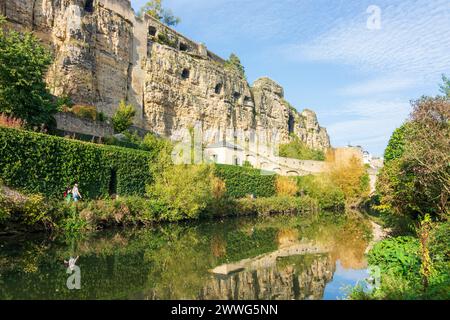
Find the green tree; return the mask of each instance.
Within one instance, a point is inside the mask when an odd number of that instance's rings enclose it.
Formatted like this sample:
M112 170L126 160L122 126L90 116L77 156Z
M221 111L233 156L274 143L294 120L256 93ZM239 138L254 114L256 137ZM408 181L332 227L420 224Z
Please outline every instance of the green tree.
M182 20L178 17L174 16L171 10L163 7L163 0L151 0L146 3L140 10L139 15L147 14L151 16L169 26L174 26L178 25Z
M405 134L408 128L408 123L405 123L394 131L390 139L387 147L385 150L384 157L385 163L387 163L402 156L404 152L405 142Z
M160 220L177 221L185 219L196 219L207 207L213 199L214 184L217 179L214 175L214 167L211 165L195 165L191 166L185 165L175 165L167 168L161 173L157 173L153 184L149 185L147 189L148 193L151 198L150 205Z
M5 17L0 17L0 112L11 116L20 118L26 121L29 127L54 124L53 114L57 111L57 107L52 101L52 97L47 89L44 77L52 60L50 52L44 47L39 42L33 34L29 32L22 33L4 30L2 25L5 21Z
M131 105L127 105L123 99L120 103L119 108L112 118L113 126L115 131L121 133L128 129L133 123L133 119L136 113L135 108Z
M442 78L443 84L440 85L440 91L445 94L447 98L450 98L450 79L444 75L442 75Z
M236 54L232 53L229 58L225 63L225 67L227 68L236 70L241 76L245 78L246 77L245 72L245 68L242 64L239 58Z
M388 212L401 214L415 219L426 214L443 219L447 216L449 211L450 179L450 99L439 97L424 97L412 103L413 109L405 131L401 134L397 131L391 139L390 148L387 152L388 157L384 167L381 171L377 183L377 190L380 196L380 208Z

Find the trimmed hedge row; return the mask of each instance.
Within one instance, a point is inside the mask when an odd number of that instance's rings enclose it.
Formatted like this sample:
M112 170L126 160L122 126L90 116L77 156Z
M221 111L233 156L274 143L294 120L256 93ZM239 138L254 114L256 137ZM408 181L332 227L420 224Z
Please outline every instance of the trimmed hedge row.
M276 195L275 183L276 175L262 175L261 170L236 166L226 165L216 165L216 169L215 172L217 176L225 181L227 193L230 197L237 198L242 198L248 195L252 194L258 197L271 197Z
M145 191L145 186L151 177L149 165L151 158L146 152L111 146L106 146L78 141L32 132L0 127L0 178L6 185L24 190L33 193L41 193L49 197L62 197L66 186L78 182L81 193L86 198L97 198L109 195L112 183L114 191L121 195L143 195ZM115 180L111 180L115 175Z

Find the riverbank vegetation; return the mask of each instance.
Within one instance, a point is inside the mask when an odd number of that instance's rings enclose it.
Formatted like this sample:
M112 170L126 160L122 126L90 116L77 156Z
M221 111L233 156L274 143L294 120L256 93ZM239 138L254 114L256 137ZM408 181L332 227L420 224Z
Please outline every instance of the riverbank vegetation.
M4 232L14 232L18 230L58 230L64 232L71 232L95 230L118 225L145 225L167 221L179 221L204 218L215 218L229 216L286 214L303 215L315 213L322 209L341 211L345 206L347 195L334 179L340 176L331 171L320 176L300 177L281 177L274 174L263 174L260 170L244 167L211 164L195 165L175 165L172 161L172 143L149 134L138 141L140 150L82 142L13 128L0 128L0 142L4 149L0 156L2 186L2 218L0 223L4 225ZM62 200L65 187L78 182L85 201L68 204Z
M372 208L377 211L379 220L394 231L396 236L385 240L375 245L369 253L369 265L381 268L381 286L370 293L366 293L360 288L355 289L351 296L355 299L450 299L450 227L449 223L450 209L450 101L448 80L444 77L444 83L441 87L444 96L424 97L412 102L412 112L407 122L394 132L385 153L385 167L381 170L377 184L377 193Z
M301 160L314 160L321 161L325 160L325 153L322 151L309 148L305 143L301 141L299 137L295 135L292 135L291 138L292 141L286 144L281 144L279 147L279 153L280 157L291 158Z

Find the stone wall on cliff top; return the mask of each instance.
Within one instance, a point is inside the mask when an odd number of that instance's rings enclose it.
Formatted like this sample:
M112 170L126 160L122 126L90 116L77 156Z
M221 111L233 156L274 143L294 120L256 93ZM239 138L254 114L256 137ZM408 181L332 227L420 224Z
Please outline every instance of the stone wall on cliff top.
M32 30L52 50L55 60L48 73L47 81L52 93L58 96L69 95L75 103L93 105L110 117L114 114L120 101L124 98L138 109L134 125L154 132L177 139L189 128L200 123L203 131L215 134L207 136L205 143L227 139L238 130L246 139L256 130L265 132L264 137L260 137L261 141L273 142L274 138L270 132L276 131L281 142L288 142L291 134L296 134L310 147L323 150L331 146L326 129L320 127L314 112L307 110L299 113L289 106L284 99L283 88L268 78L260 78L251 87L239 73L224 66L224 61L201 44L196 43L148 16L141 19L136 17L128 0L0 0L0 12L7 17L9 26L18 30Z

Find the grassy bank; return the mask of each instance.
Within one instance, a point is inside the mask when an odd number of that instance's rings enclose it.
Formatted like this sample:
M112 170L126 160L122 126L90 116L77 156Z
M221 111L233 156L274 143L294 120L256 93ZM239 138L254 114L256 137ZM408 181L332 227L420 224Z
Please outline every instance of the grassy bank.
M156 202L144 197L132 196L115 199L81 201L77 203L67 203L63 201L50 200L40 195L24 195L0 186L0 228L2 234L7 234L19 232L42 231L50 231L67 233L86 232L119 226L135 226L150 225L165 222L244 216L268 216L276 214L291 215L311 215L319 212L319 206L316 200L307 196L301 197L277 196L266 198L243 198L239 199L225 198L210 204L195 217L180 217L176 219L167 215L167 208L159 207Z

